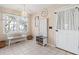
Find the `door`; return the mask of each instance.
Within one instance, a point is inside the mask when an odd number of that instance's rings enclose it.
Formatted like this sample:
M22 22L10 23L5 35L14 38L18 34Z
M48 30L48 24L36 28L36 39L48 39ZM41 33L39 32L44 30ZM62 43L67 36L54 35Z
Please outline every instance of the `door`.
M67 10L59 12L58 12L57 17L56 21L57 19L56 24L56 47L58 47L65 50L69 51L76 54L79 54L79 42L78 44L79 40L79 35L78 26L79 28L78 21L78 9L69 9L71 10ZM73 17L73 15L74 15L74 16Z
M40 34L39 35L47 37L48 36L47 33L47 19L45 18L40 18L39 32Z
M48 36L48 29L47 31L48 25L47 27L48 23L46 18L42 18L41 16L39 23L40 21L39 28L39 35L44 37L43 44L43 45L47 44Z

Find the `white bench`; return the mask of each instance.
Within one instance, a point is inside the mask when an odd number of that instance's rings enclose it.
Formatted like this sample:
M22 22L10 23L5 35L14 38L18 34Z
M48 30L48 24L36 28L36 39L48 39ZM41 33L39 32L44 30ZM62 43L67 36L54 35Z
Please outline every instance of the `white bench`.
M9 36L7 36L8 42L9 47L10 46L12 42L13 43L21 41L26 40L26 35L24 35L20 33L17 33L13 34Z

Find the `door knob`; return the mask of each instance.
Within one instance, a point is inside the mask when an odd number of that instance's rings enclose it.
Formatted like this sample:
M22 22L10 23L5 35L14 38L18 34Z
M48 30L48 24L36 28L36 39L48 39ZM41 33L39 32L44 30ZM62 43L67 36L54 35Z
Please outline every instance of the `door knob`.
M55 31L58 32L58 30Z

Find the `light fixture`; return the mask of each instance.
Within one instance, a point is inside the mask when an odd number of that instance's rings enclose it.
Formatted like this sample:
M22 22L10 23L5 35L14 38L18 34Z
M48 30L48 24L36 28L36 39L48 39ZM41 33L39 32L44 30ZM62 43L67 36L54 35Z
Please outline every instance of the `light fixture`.
M48 10L45 8L43 8L41 12L41 16L43 17L47 17L48 15Z
M26 9L26 5L24 3L23 7L22 16L26 17L27 16Z

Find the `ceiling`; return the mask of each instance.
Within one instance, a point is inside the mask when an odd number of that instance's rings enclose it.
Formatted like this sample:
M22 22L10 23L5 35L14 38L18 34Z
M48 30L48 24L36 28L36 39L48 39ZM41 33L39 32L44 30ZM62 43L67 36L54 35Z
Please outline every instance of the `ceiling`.
M25 11L26 9L27 13L32 14L36 13L42 9L43 8L53 8L53 9L61 7L66 6L66 4L25 4L27 5L21 4L0 4L1 7L5 7L17 10L22 11L24 10L24 5L25 7Z

